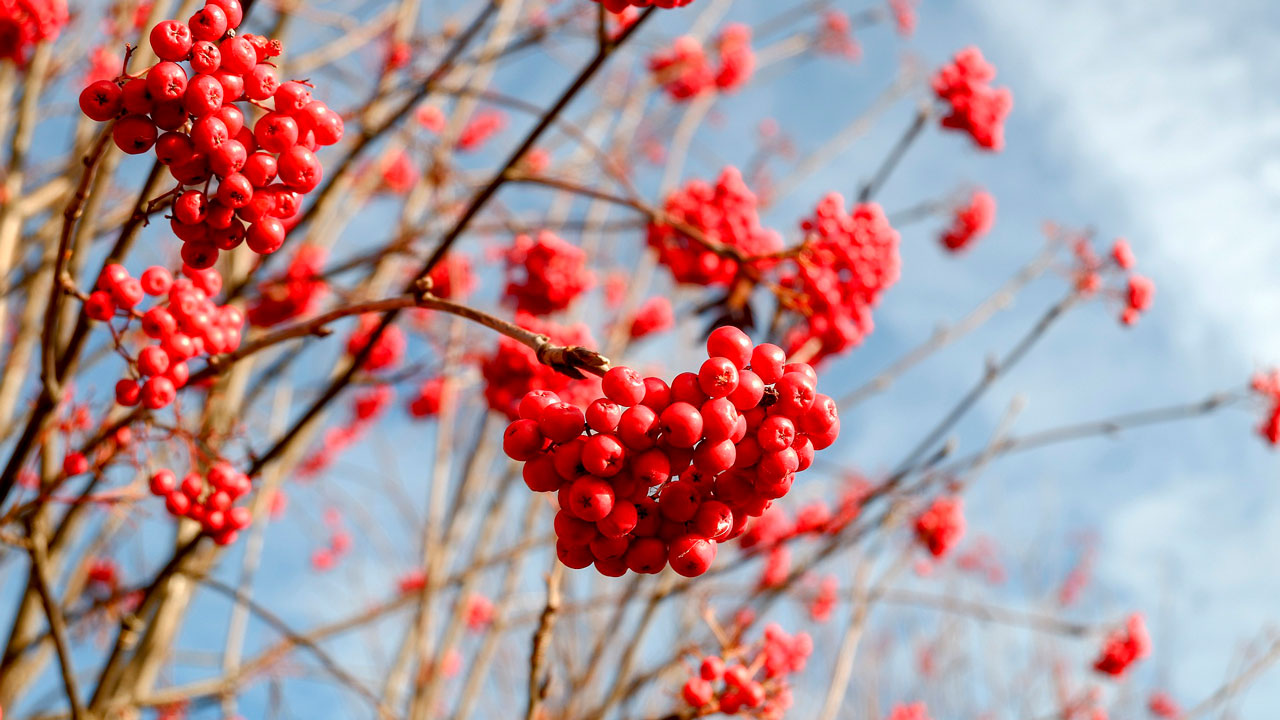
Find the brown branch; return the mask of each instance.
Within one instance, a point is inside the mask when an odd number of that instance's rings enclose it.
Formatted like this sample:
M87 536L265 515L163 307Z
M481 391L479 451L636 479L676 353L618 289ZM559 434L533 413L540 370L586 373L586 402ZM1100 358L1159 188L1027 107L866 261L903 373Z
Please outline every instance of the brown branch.
M547 600L540 617L538 626L533 635L531 646L527 704L525 716L526 720L534 720L541 704L545 699L549 688L550 676L544 669L547 652L561 601L561 586L565 567L556 559L547 580Z
M32 563L32 578L44 609L54 643L65 690L71 707L71 715L76 720L80 720L85 717L85 710L82 704L73 666L71 660L71 653L68 641L66 622L59 603L53 593L47 549L43 535L38 532L33 532L29 552Z

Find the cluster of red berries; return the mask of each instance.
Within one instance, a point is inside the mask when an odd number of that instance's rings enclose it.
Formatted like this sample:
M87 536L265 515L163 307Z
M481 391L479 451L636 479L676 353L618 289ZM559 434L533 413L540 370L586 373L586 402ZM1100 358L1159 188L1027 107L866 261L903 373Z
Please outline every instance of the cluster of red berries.
M978 48L971 46L957 52L952 61L941 67L932 78L932 87L937 96L948 104L949 112L941 120L943 127L967 132L978 146L989 151L1000 151L1003 147L1003 127L1005 119L1012 108L1012 95L1008 88L994 88L989 84L996 74L995 68L985 60Z
M956 207L953 212L952 223L943 233L940 239L942 246L951 252L957 252L966 248L975 240L990 231L994 224L996 213L996 202L993 196L984 190L975 190L966 204Z
M301 245L297 249L288 266L283 273L260 284L258 295L249 306L246 314L251 326L268 327L312 313L327 294L328 286L321 273L328 253L324 248L312 245Z
M567 402L583 406L601 393L599 378L589 376L583 380L575 380L542 363L531 348L515 340L502 335L492 354L481 359L480 369L485 382L484 394L489 407L513 420L520 417L519 407L526 394L532 391L546 391L554 393ZM520 327L548 337L552 343L564 346L593 346L590 332L585 324L579 323L569 326L562 326L526 313L516 312L515 323Z
M0 59L9 60L21 65L26 63L35 45L39 43L53 40L70 19L66 0L7 0L0 3Z
M860 59L862 53L861 48L853 33L853 24L847 13L836 9L828 9L822 15L822 23L817 34L817 44L819 51L826 54L840 56L852 61Z
M251 524L252 516L248 506L235 506L235 502L249 493L252 487L249 477L226 462L219 461L210 465L206 474L191 471L179 482L172 470L162 469L150 476L149 486L151 494L165 498L166 509L175 517L184 517L200 523L219 545L226 545L234 542L239 531Z
M459 133L456 146L459 151L468 152L473 152L481 149L486 142L505 128L507 124L506 115L499 110L484 110L475 114Z
M180 278L175 279L168 270L157 266L148 268L139 278L134 278L122 265L112 264L105 267L94 290L85 301L85 313L93 320L111 322L120 315L126 318L126 325L138 318L144 335L152 341L130 356L130 376L116 383L115 394L118 403L127 406L142 405L155 411L174 402L177 390L186 385L190 373L187 362L193 358L230 352L239 347L244 317L239 309L230 305L218 305L211 300L222 288L222 278L215 270L184 267ZM161 299L144 312L139 307L147 295Z
M1280 370L1274 369L1265 373L1261 372L1254 375L1251 381L1251 388L1253 392L1263 397L1270 405L1265 419L1258 429L1259 434L1269 443L1274 446L1280 445Z
M1151 645L1143 616L1137 612L1127 618L1125 626L1109 633L1105 639L1099 655L1093 664L1094 669L1101 673L1115 677L1121 676L1135 662L1148 656L1151 651Z
M365 351L371 341L373 344L363 362L362 369L371 372L397 368L403 360L407 347L407 340L402 330L396 325L388 325L374 340L374 336L382 321L382 316L376 313L369 313L361 315L356 327L348 339L346 347L347 354L354 357Z
M419 386L416 392L407 405L408 412L413 418L422 419L433 417L439 414L445 395L447 383L445 377L435 377L424 380Z
M606 10L616 14L625 12L629 7L643 8L654 7L669 9L680 7L690 4L693 0L594 0L604 6Z
M546 315L566 308L580 295L593 285L594 277L587 265L587 254L580 248L565 241L550 231L541 231L534 237L519 234L505 253L506 269L506 296L514 300L516 311L539 315Z
M908 704L895 704L886 720L930 720L928 714L927 707L924 702L916 702Z
M693 36L681 36L674 41L671 47L654 53L647 62L657 84L661 86L673 101L687 101L714 89L723 92L731 92L747 84L754 70L755 56L751 46L751 29L746 25L735 23L726 26L715 43L720 57L718 67L714 66L701 42Z
M843 198L837 193L830 193L820 200L812 217L803 221L801 226L806 235L794 268L783 272L780 284L796 294L786 302L801 314L803 320L788 332L786 345L790 352L805 351L805 357L815 361L831 354L842 352L859 343L872 329L871 309L878 303L880 295L897 281L900 274L899 236L877 203L859 203L849 212L845 211Z
M352 538L349 532L345 529L341 514L338 510L331 508L325 511L323 521L329 532L328 542L314 550L311 557L311 565L316 571L325 572L333 569L351 548Z
M708 656L703 658L695 674L687 680L682 689L682 698L701 715L719 713L730 715L748 713L762 720L781 720L793 702L787 676L803 670L813 650L813 641L807 633L788 634L776 623L765 627L763 641L733 664L728 664L720 656Z
M1119 320L1126 326L1134 325L1142 313L1149 309L1154 298L1155 286L1150 279L1132 272L1136 264L1136 258L1128 243L1122 238L1117 238L1113 244L1110 254L1111 261L1115 267L1126 274L1126 285L1120 293L1124 307ZM1087 296L1097 292L1102 286L1102 272L1106 267L1106 263L1096 256L1087 238L1080 238L1073 244L1073 251L1079 266L1075 272L1077 290L1083 295Z
M629 331L630 337L634 340L672 328L675 324L674 313L669 300L663 296L654 296L646 300L637 310L632 319Z
M669 563L678 574L690 577L705 573L715 558L718 544L742 534L748 517L758 517L790 490L796 474L810 467L815 452L833 444L841 429L834 400L816 391L816 374L808 364L788 362L781 348L770 344L753 345L749 337L735 327L720 327L707 340L708 358L697 371L679 374L671 384L620 366L607 371L602 380L603 394L583 410L548 391L532 391L519 402L518 417L504 432L503 447L508 456L523 463L524 482L535 492L558 492L560 511L556 516L557 554L564 565L578 569L592 564L606 576L659 572Z
M87 116L99 122L113 121L113 141L123 152L136 155L152 149L185 191L175 191L171 227L182 243L183 262L198 269L212 266L220 253L245 243L254 253L269 254L283 246L288 225L298 219L303 195L318 187L323 170L314 150L341 140L344 121L321 101L313 100L307 83L278 81L271 59L281 53L281 43L260 36L234 33L244 16L238 0L210 0L185 23L170 19L157 24L150 34L150 45L161 60L141 75L94 82L80 93L80 107ZM270 100L274 107L250 126L236 103L242 100L260 106ZM219 187L210 193L207 185L216 176Z
M962 500L958 497L944 497L938 498L923 512L917 517L914 527L916 539L935 557L942 557L957 544L964 534L966 525L963 510Z
M759 219L757 198L746 184L737 168L731 166L724 169L714 185L700 180L691 180L668 196L664 204L665 221L648 225L647 242L657 251L659 262L668 267L677 282L702 285L728 285L739 273L739 262L714 251L705 244L677 229L677 225L686 226L700 232L702 240L737 249L744 257L765 256L782 250L782 239L776 232L762 226Z

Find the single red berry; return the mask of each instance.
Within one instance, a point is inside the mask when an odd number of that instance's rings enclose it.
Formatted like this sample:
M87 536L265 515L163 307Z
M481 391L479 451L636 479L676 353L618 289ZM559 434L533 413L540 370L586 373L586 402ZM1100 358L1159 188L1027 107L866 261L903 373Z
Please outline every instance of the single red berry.
M199 41L192 45L190 56L190 63L195 73L211 75L219 70L221 65L221 53L217 45L209 41Z
M602 535L613 538L619 538L627 536L635 527L638 521L638 514L636 504L621 500L615 500L613 508L606 517L597 522L597 528Z
M224 12L226 16L229 30L234 30L239 27L243 19L243 11L241 3L237 0L207 0L206 6L215 5L221 8Z
M127 154L140 154L149 150L154 144L158 134L156 125L147 117L143 115L128 115L116 121L112 130L113 140L118 148Z
M784 365L783 370L783 374L793 372L797 372L806 376L816 384L818 379L816 372L810 364L801 362L789 362Z
M246 148L239 140L230 139L221 144L218 148L209 154L209 164L214 173L224 178L240 171L247 160L249 154Z
M276 159L269 153L260 151L254 153L249 156L240 172L256 187L264 187L268 185L275 179L277 172L277 166Z
M703 420L703 435L706 440L713 443L729 439L735 431L739 417L738 411L728 399L722 397L709 400L703 404L699 410Z
M584 413L578 408L565 402L557 402L543 408L538 418L538 426L542 434L552 442L557 444L567 442L581 435L585 429L585 420Z
M79 95L79 105L83 113L91 119L100 122L108 120L116 116L121 110L123 106L123 93L120 87L114 82L107 80L101 80L88 85Z
M245 97L250 100L261 101L272 97L278 88L279 84L274 72L274 68L266 64L259 63L245 76Z
M692 483L684 480L677 480L666 485L662 489L659 496L659 503L663 519L681 523L687 522L693 518L701 501L701 493Z
M732 441L726 439L716 442L708 440L701 442L694 452L693 462L696 468L710 476L714 476L731 468L736 460L736 446Z
M185 224L194 224L203 222L207 216L208 202L204 192L197 190L188 190L179 195L173 202L173 209L175 220Z
M761 378L752 370L740 370L738 387L727 396L734 406L740 410L746 410L757 406L763 397L765 390L765 385Z
M159 136L155 144L155 150L158 161L167 166L188 160L195 152L194 145L187 134L176 132L167 132Z
M739 381L738 371L731 360L721 357L714 357L707 360L701 365L698 375L699 387L708 396L714 398L726 397L737 388Z
M699 674L702 679L709 681L717 681L723 676L725 668L725 663L719 656L707 656L703 660L699 668Z
M629 407L641 404L645 396L646 389L644 379L640 374L628 367L620 366L612 368L606 372L601 381L601 387L606 397L622 406Z
M629 408L623 413L618 425L618 437L627 448L633 451L642 451L653 447L660 431L660 419L656 412L648 406L642 405Z
M752 341L748 335L737 327L729 326L721 326L712 331L708 337L707 344L708 357L729 359L738 370L746 368L751 358L753 350Z
M648 377L644 378L645 386L645 394L641 403L657 412L661 412L671 401L671 393L670 388L665 381L656 377Z
M707 394L701 389L698 374L689 372L684 372L677 375L671 383L671 402L681 401L695 406L699 406L708 399Z
M279 112L273 112L263 115L254 125L254 136L260 146L265 150L272 153L281 153L297 144L299 133L298 125L294 118Z
M667 548L661 540L651 537L643 537L634 541L625 556L627 567L634 572L645 574L658 574L667 564Z
M683 698L691 707L698 708L704 707L710 703L714 696L714 690L710 682L701 678L690 678L684 685L681 693Z
M156 101L166 100L175 101L181 101L187 89L187 74L180 64L170 61L162 61L151 68L146 75L147 90Z
M118 381L115 386L115 395L117 403L124 406L131 407L138 403L141 395L141 388L137 382L131 379L126 378Z
M242 98L244 90L244 81L242 75L234 73L224 67L213 74L223 86L224 92L224 103L229 103L237 101Z
M564 482L556 470L552 458L544 456L538 456L526 461L522 469L522 478L529 489L535 492L553 492L558 490Z
M553 520L553 528L557 537L570 544L577 545L587 545L598 536L597 527L592 523L579 519L566 509L561 509L555 516Z
M521 400L518 406L518 417L536 421L544 408L554 403L560 402L560 398L553 392L548 390L534 390L527 393Z
M190 28L186 25L175 20L166 20L157 24L150 32L149 39L151 46L157 57L163 60L176 62L185 59L193 44L194 39Z
M222 8L213 4L208 4L196 13L188 20L188 25L191 29L191 35L197 40L212 42L219 41L229 28L228 17Z
M763 421L757 431L756 437L761 449L766 452L777 452L791 447L796 437L796 428L794 423L787 417L780 415L771 415Z
M566 509L579 519L590 522L595 522L604 518L612 511L615 500L614 490L608 483L598 478L588 476L584 476L572 482L569 486L569 505Z
M176 477L173 472L167 469L162 469L153 474L149 480L149 488L151 493L158 496L166 496L173 492L177 486L177 482Z
M87 472L89 468L89 464L88 460L82 453L76 452L71 452L64 457L63 468L64 473L68 476L78 475Z
M503 440L503 451L511 458L518 461L525 461L531 458L543 448L544 438L536 421L528 419L519 419L510 424L504 433Z
M755 372L766 385L772 385L782 377L787 355L784 350L775 344L763 343L753 349L750 361L750 369Z
M601 477L612 477L623 470L626 456L623 447L614 436L606 434L598 434L588 438L583 447L581 463L588 473Z
M207 74L200 74L191 79L187 86L183 100L183 108L191 115L198 118L215 113L223 107L225 96L225 91L221 83L214 76Z
M170 358L163 348L157 345L149 345L140 351L138 357L138 369L143 375L150 376L162 375L169 369Z
M561 563L572 569L583 569L593 564L595 559L588 547L567 545L564 541L557 541L556 546L557 556Z
M654 487L665 483L671 476L671 465L667 453L660 449L654 448L633 457L630 463L631 474L634 478L649 487Z
M685 535L674 540L670 546L668 556L669 563L674 571L685 577L696 577L706 572L714 561L717 549L717 544L707 538L694 535Z
M194 241L184 242L180 251L181 258L186 265L199 269L209 268L216 264L220 252L216 246L204 239Z
M155 101L147 87L146 79L141 77L128 80L122 88L122 101L125 111L130 114L146 115L151 112Z
M225 38L218 44L222 58L221 67L223 71L243 76L251 72L257 63L257 54L252 44L242 36Z
M312 100L310 89L304 84L293 81L281 83L275 94L274 98L276 111L295 116L302 112Z
M621 419L623 408L617 403L605 398L598 398L589 405L585 413L587 425L593 430L600 433L611 433L615 431Z
M717 500L707 500L700 504L691 522L691 528L696 534L704 536L716 541L722 541L727 538L734 526L734 514L731 508L726 504Z
M165 377L160 376L151 378L143 385L141 396L141 403L150 410L157 410L167 406L173 402L176 397L176 389L172 381Z
M778 396L777 406L778 410L794 420L800 418L805 411L812 405L816 395L816 386L814 380L805 374L798 372L787 372L777 382L775 386Z
M320 163L313 152L300 145L295 145L279 155L278 162L278 175L281 181L292 189L305 193L309 192L319 185L322 177L322 168Z
M232 208L238 208L246 206L254 194L254 188L247 178L238 172L222 177L217 193L217 198L220 203Z
M233 104L225 104L214 114L218 119L222 121L226 128L229 137L238 139L242 130L245 126L245 118L243 113Z
M703 420L697 408L686 402L674 402L661 412L660 419L660 426L662 437L665 442L676 448L691 448L703 437Z
M109 321L113 316L116 309L114 302L109 291L98 290L91 293L85 302L84 309L86 314L90 319L98 321Z
M591 542L588 546L594 557L598 560L622 557L629 547L630 541L627 537L613 537L599 536Z

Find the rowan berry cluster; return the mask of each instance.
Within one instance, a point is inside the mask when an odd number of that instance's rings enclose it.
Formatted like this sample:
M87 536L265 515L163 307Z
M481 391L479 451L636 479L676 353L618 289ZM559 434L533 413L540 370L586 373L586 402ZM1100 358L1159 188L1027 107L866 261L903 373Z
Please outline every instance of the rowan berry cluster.
M1119 292L1124 307L1120 316L1121 323L1128 326L1134 325L1142 313L1149 309L1153 301L1155 286L1150 279L1132 272L1136 262L1136 257L1126 240L1119 238L1114 241L1110 254L1111 265L1126 275L1125 285ZM1090 295L1097 292L1102 286L1102 272L1108 268L1107 264L1095 254L1087 238L1081 238L1074 243L1073 250L1079 265L1075 272L1077 290L1083 295Z
M506 295L514 300L517 311L538 315L546 315L566 308L580 295L594 284L594 277L587 265L586 252L548 231L541 231L534 237L519 234L505 254L506 268Z
M403 360L407 345L407 341L402 330L397 325L389 325L375 338L375 334L382 323L382 317L375 313L368 313L361 316L355 329L348 339L346 350L348 355L355 357L366 351L367 346L372 342L372 348L368 348L367 354L361 367L368 372L373 372L398 367Z
M631 322L629 333L632 340L637 339L672 328L675 323L674 314L669 300L662 296L655 296L646 300L637 310Z
M250 524L252 517L249 507L233 504L248 494L252 487L249 477L233 468L229 463L219 461L211 464L206 473L190 472L179 482L174 472L164 468L151 475L149 482L150 493L165 498L166 509L177 518L186 518L199 522L218 544L225 545L235 542L238 532Z
M593 0L604 6L606 10L616 14L625 12L629 7L642 8L655 7L668 9L682 7L689 4L694 0Z
M5 0L0 3L0 59L10 60L21 65L26 63L35 45L39 43L53 40L69 20L68 8L65 0Z
M744 86L754 72L755 56L751 46L751 29L746 25L735 23L726 26L714 44L719 56L718 66L714 65L702 43L692 36L681 36L674 41L671 47L654 53L649 60L649 67L655 82L662 87L673 101L687 101L710 91L732 92Z
M685 702L703 715L718 713L729 715L745 714L763 720L781 720L794 701L788 680L790 675L802 671L813 650L813 641L807 633L788 634L776 623L765 627L763 640L756 646L735 651L736 657L732 663L719 656L704 656L695 673L684 684L681 694Z
M592 376L584 380L575 380L542 363L531 348L513 339L502 335L493 353L481 360L480 369L485 382L485 398L490 408L503 413L513 420L520 416L518 409L525 395L533 390L543 390L558 394L564 401L583 406L599 395L600 389L599 379ZM522 328L547 336L552 343L565 346L589 346L594 343L585 324L562 326L526 313L516 312L515 323Z
M1273 446L1280 445L1280 370L1273 369L1267 372L1262 372L1255 374L1251 381L1251 388L1253 392L1261 396L1270 404L1265 418L1258 428L1259 434Z
M1151 651L1151 645L1143 617L1140 613L1134 613L1128 617L1123 628L1112 631L1105 639L1099 655L1093 664L1094 669L1101 673L1116 677L1121 676L1135 662L1148 656Z
M965 523L962 501L959 497L939 497L923 512L916 519L914 529L917 540L935 557L942 557L959 542L965 531Z
M80 93L80 107L87 116L99 122L112 121L113 142L126 154L140 154L152 149L180 186L176 189L170 228L183 243L182 258L192 268L211 268L221 251L229 251L244 243L256 254L271 254L283 245L288 227L298 219L303 195L318 187L323 172L314 150L340 141L343 131L342 117L311 96L310 86L302 82L279 82L271 59L281 53L281 43L256 35L234 33L244 16L238 0L210 0L185 23L170 19L157 24L149 36L150 44L160 61L141 74L94 82ZM269 100L273 107L250 126L238 101L265 108ZM215 177L219 185L212 192L208 187Z
M327 255L325 248L312 245L303 245L298 247L289 265L283 273L260 284L258 295L249 306L246 314L251 325L259 327L269 327L313 312L328 292L328 284L321 275Z
M186 385L190 373L187 362L197 357L230 352L239 347L244 317L239 309L230 305L218 305L210 299L221 290L222 278L214 269L198 270L185 265L181 277L176 279L164 268L156 266L147 269L140 278L135 278L120 264L105 266L94 291L84 300L85 314L93 320L110 323L120 351L129 359L129 376L120 380L115 387L116 402L126 406L142 405L151 410L162 409L174 401L177 390ZM151 341L132 354L124 350L124 333L135 319L139 321L143 335ZM144 312L140 307L147 296L160 299ZM117 317L125 320L119 327L115 323Z
M909 704L895 704L886 720L930 720L929 718L926 704L922 702L917 702Z
M900 274L899 236L877 203L859 203L849 212L845 211L843 198L837 193L830 193L819 201L812 218L804 220L801 226L806 235L793 269L789 268L782 274L781 285L795 294L786 302L802 315L802 321L788 332L785 342L790 353L806 348L806 357L816 360L845 350L859 343L873 328L871 313L881 294L896 282Z
M664 220L648 225L647 241L657 252L659 262L668 267L677 282L701 285L727 285L738 275L740 263L718 248L732 248L745 258L768 255L782 250L782 239L776 232L762 226L759 219L756 197L744 182L738 169L731 166L724 169L714 185L700 180L691 180L668 196L664 204ZM766 261L752 262L753 267L767 265ZM694 236L686 232L686 228L698 234Z
M445 377L434 377L423 381L418 387L416 392L407 405L408 412L413 418L424 419L438 415L442 406L447 384Z
M603 394L583 410L549 391L530 392L519 402L518 417L504 432L503 446L508 456L524 463L524 482L535 492L558 492L560 510L556 517L557 553L564 565L577 569L593 564L603 574L616 577L628 572L657 573L669 563L677 573L690 577L704 574L715 558L718 544L742 534L748 517L758 517L790 490L796 474L810 467L815 452L833 444L840 430L835 402L816 390L816 373L805 363L787 363L782 349L770 344L753 345L747 334L730 326L713 330L707 342L708 358L697 371L679 374L671 384L620 366L607 371L602 380Z
M951 225L944 231L940 239L942 246L951 252L957 252L970 246L973 241L989 232L994 225L996 213L996 201L991 194L983 190L975 190L966 204L954 208Z
M994 88L989 84L996 74L995 68L985 60L978 48L971 46L957 52L952 61L939 68L932 80L932 87L937 96L949 105L949 112L940 121L943 127L967 132L978 146L988 151L1000 151L1003 147L1003 124L1012 107L1012 95L1008 88Z

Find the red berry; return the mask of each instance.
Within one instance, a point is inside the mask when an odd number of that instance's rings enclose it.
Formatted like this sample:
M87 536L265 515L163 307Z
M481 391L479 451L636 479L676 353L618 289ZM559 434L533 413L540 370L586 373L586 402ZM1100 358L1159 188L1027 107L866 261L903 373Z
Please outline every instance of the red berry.
M211 75L220 69L221 61L221 53L217 45L209 41L200 41L193 44L190 56L190 63L194 71L199 74L206 74Z
M656 448L648 450L633 457L630 463L632 475L635 479L643 483L648 487L654 487L665 483L671 476L671 465L667 454L661 450Z
M605 398L598 398L589 405L585 413L587 425L593 430L600 433L611 433L616 430L624 409L618 404Z
M644 380L640 374L628 367L619 366L613 368L606 372L601 381L601 387L606 397L620 405L628 407L639 405L645 397L646 389Z
M816 393L816 386L813 379L800 372L788 372L781 377L775 385L778 395L777 407L779 411L794 419L798 419L813 403Z
M718 442L704 441L695 449L693 462L697 469L712 476L729 469L734 465L736 458L736 445L731 441L726 439Z
M194 224L204 222L207 213L208 203L205 194L198 190L188 190L179 195L173 203L174 218L179 222L186 224Z
M144 115L149 114L154 106L154 99L148 89L145 78L135 78L127 81L122 88L122 102L126 113Z
M581 462L585 470L593 475L601 477L612 477L620 472L624 468L625 452L621 444L612 435L598 434L587 439L583 446Z
M786 353L779 346L768 343L762 343L753 349L750 361L750 369L755 372L766 385L774 384L783 374L783 368L786 363Z
M701 493L692 483L684 480L677 480L664 486L659 496L659 502L662 518L681 523L687 522L692 519L696 512L701 499Z
M268 185L275 179L277 172L277 163L275 157L265 152L255 152L249 156L240 172L249 180L254 187L264 187Z
M558 490L562 484L562 480L550 457L540 456L527 461L522 468L522 478L529 489L535 492L552 492Z
M710 358L724 358L730 360L737 369L744 369L750 361L753 349L750 337L740 329L732 326L721 326L712 331L708 337L707 344L707 351Z
M254 188L247 178L238 173L232 173L222 178L217 193L217 198L222 204L232 208L240 208L248 204L254 193Z
M114 82L107 80L100 80L89 85L80 93L79 104L83 113L91 119L100 122L108 120L116 116L123 106L123 93L120 87Z
M111 319L115 312L115 305L110 293L100 290L92 292L85 302L84 310L87 316L91 319L98 321L107 321Z
M714 691L711 683L704 679L700 678L691 678L685 684L682 689L682 696L686 703L695 708L700 708L709 704L714 696Z
M344 134L344 123L341 116L319 101L314 101L304 106L303 113L309 122L317 143L322 146L327 146L335 144L341 140Z
M672 446L678 448L691 448L703 437L703 420L696 407L686 402L674 402L661 412L660 419L660 426L663 439Z
M177 62L163 61L150 68L146 76L147 90L155 100L181 101L187 89L187 78L186 71Z
M116 121L112 131L113 140L118 148L127 154L140 154L145 152L153 146L158 134L156 126L149 118L143 115L128 115Z
M188 21L192 36L201 41L215 42L222 38L229 28L228 17L222 8L213 4L208 4L203 8L196 12Z
M138 369L143 375L150 376L162 375L169 369L170 361L169 355L158 345L150 345L140 350L138 358Z
M188 160L195 152L194 145L187 134L175 132L166 132L158 138L155 144L155 151L158 160L167 166Z
M116 383L115 390L116 401L121 405L130 407L136 405L139 401L141 394L141 389L137 382L131 379L122 379Z
M258 63L245 78L245 97L251 100L261 101L272 97L278 88L279 83L275 75L274 69L270 65Z
M308 104L312 102L310 90L307 86L298 82L290 81L281 84L274 96L276 111L295 116L302 112Z
M661 412L671 401L671 393L670 388L665 381L655 377L648 377L644 379L645 385L645 393L642 404L651 408L656 412Z
M691 529L698 534L717 541L725 540L734 527L734 514L730 507L724 503L717 500L709 500L702 503L698 508L691 522Z
M292 117L279 112L272 112L264 115L257 121L254 127L254 136L260 146L265 150L272 153L280 153L296 145L299 134L298 124Z
M240 26L243 18L243 12L241 4L238 0L207 0L206 6L215 5L221 8L224 12L226 16L229 30L234 30Z
M570 505L566 509L579 519L590 522L596 522L609 515L613 508L615 497L614 490L606 481L590 476L584 476L572 482L569 486L568 496Z
M786 417L779 415L772 415L764 420L757 431L756 437L761 449L766 452L777 452L791 447L796 435L796 428L794 423Z
M248 151L240 141L233 139L229 139L209 154L209 164L214 173L224 178L240 171L243 167L248 157Z
M763 397L765 390L765 385L761 378L752 370L739 370L739 382L737 388L729 394L728 398L738 410L746 410L757 406Z
M176 478L173 472L167 469L162 469L153 474L149 480L149 488L151 493L158 496L166 496L173 492L176 488L177 484Z
M716 543L704 537L693 535L685 535L674 540L669 549L668 560L673 570L684 577L695 577L703 574L709 569L715 558L717 548Z
M660 420L655 411L647 406L642 405L629 408L623 413L619 422L617 434L622 443L629 449L633 451L642 451L653 447L657 439L660 428Z
M703 403L699 411L703 421L703 436L709 442L717 442L728 439L732 436L736 428L739 416L738 411L727 398L715 398Z
M563 541L557 541L556 546L556 550L557 556L561 563L572 569L582 569L592 565L595 559L587 546L573 546L565 544Z
M252 44L242 36L225 38L219 45L222 58L221 69L227 72L242 76L251 72L257 63L257 54Z
M699 668L699 674L702 679L709 681L714 681L718 680L723 676L725 668L725 663L719 656L709 656L704 658Z
M163 60L176 62L185 59L193 44L194 39L190 28L186 25L175 20L166 20L157 24L151 31L149 37L150 44L157 57Z
M598 534L595 524L577 518L566 509L561 509L555 516L553 520L553 528L558 538L567 543L574 545L586 545L596 538Z
M557 444L567 442L581 435L585 429L585 420L584 413L576 407L567 403L557 402L545 407L539 415L538 420L538 426L542 434L552 442Z
M203 240L184 242L181 248L180 254L184 263L189 266L200 269L209 268L216 264L220 251L210 242Z
M503 450L511 458L518 461L523 461L531 458L542 449L544 441L537 422L527 419L519 419L510 424L504 433L503 440Z
M151 378L142 386L141 401L144 406L152 410L158 410L171 404L176 397L176 389L172 381L165 377L160 376Z
M606 517L597 522L597 527L600 533L606 537L619 538L626 536L634 529L638 521L638 512L635 504L621 500L615 500L613 508Z
M661 540L651 537L643 537L634 541L625 556L627 567L634 572L645 574L657 574L666 566L667 558L667 548Z
M546 390L534 390L527 393L521 400L518 406L518 417L536 421L544 408L556 402L560 402L560 398L553 392Z
M225 96L225 91L221 83L214 76L207 74L200 74L191 79L187 86L183 100L183 108L193 116L198 118L215 113L223 107Z
M729 359L721 357L714 357L707 360L701 365L698 375L699 387L707 396L715 398L726 397L737 388L739 381L738 370Z
M295 145L282 153L278 159L278 175L281 181L292 189L305 193L311 191L320 183L322 176L322 167L313 152L300 145Z

